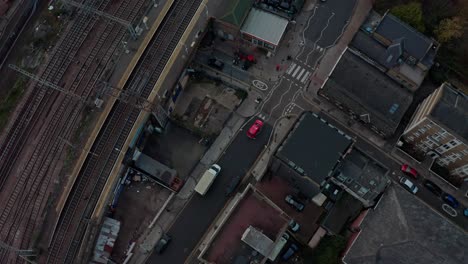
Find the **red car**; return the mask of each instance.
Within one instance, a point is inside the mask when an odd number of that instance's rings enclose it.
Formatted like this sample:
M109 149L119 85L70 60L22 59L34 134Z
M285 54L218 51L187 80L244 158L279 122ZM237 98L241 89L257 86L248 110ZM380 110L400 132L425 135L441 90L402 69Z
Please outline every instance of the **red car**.
M407 164L403 164L401 167L401 171L406 174L416 179L418 176L418 172L413 168L412 168Z
M247 136L252 139L255 139L256 137L260 132L263 126L263 121L262 121L259 119L257 119L252 125L247 132Z

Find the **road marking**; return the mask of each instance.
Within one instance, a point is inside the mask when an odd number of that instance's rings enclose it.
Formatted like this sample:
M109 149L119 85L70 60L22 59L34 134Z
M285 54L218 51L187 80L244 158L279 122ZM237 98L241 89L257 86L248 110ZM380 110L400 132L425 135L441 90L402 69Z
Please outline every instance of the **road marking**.
M287 74L291 74L291 73L295 67L296 65L296 63L292 63L288 69L287 72Z
M294 78L298 72L301 68L299 65L298 66L294 72L292 76Z
M297 78L295 79L300 80L301 77L305 71L305 70L303 67L300 73L297 77Z
M310 75L312 73L308 72L303 76L303 77L301 81L302 83L306 83L305 82Z

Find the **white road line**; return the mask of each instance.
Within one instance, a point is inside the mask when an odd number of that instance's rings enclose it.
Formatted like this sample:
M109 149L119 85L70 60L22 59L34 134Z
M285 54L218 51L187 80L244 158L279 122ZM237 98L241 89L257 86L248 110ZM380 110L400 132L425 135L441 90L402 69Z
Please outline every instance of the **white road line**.
M301 77L305 71L305 70L303 67L300 73L297 77L296 79L299 80L301 79Z
M287 74L291 74L291 73L294 69L296 65L296 63L292 63L288 69L287 72Z
M298 66L294 72L292 76L294 78L299 70L302 68L298 65Z
M310 75L310 72L307 72L303 77L301 81L302 83L306 83L305 82Z

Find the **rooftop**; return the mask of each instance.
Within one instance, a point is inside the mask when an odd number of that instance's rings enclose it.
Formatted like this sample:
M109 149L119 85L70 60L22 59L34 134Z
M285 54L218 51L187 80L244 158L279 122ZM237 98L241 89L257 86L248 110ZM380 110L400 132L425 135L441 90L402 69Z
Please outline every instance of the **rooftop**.
M393 134L412 101L412 95L407 89L403 88L385 74L351 50L347 49L344 53L330 76L324 85L322 92L332 99L340 102L352 110L355 114L366 122L372 123L375 126L387 136Z
M140 154L137 154L137 158L135 161L135 165L136 169L146 174L152 178L157 180L161 180L165 183L171 182L173 178L177 175L176 171L140 152Z
M422 34L412 27L402 21L393 15L388 12L383 18L375 30L375 32L389 40L393 42L402 39L404 43L403 47L406 52L410 55L419 60L423 59L428 51L433 45L434 41Z
M355 147L339 165L332 179L335 183L344 188L358 199L363 202L366 207L372 206L379 195L384 192L385 188L391 183L390 179L387 177L388 169L378 163Z
M358 31L355 35L350 45L354 49L360 52L385 68L386 69L380 69L384 71L391 68L399 72L415 83L419 86L425 78L426 74L423 70L418 67L411 66L400 60L402 51L401 50L404 44L398 43L391 45L387 48L373 38L368 34L362 31Z
M347 193L343 193L343 194L334 205L325 217L322 222L321 226L333 234L340 234L345 227L347 223L348 223L357 217L363 208L362 203L354 198L354 197Z
M252 6L253 2L253 0L230 0L232 1L228 1L228 12L220 17L220 20L231 24L239 27L241 26L249 11Z
M468 122L465 121L468 120L468 96L464 94L460 91L456 90L446 83L441 85L442 93L441 97L432 110L431 116L436 119L446 127L453 131L459 135L463 138L468 141Z
M307 112L301 115L301 116L278 149L276 155L280 160L292 168L301 175L306 177L320 185L328 175L329 176L339 161L353 143L352 139L341 131L329 124L323 119L316 114L311 112Z
M244 233L249 226L251 226L260 231L267 237L273 241L277 241L287 227L288 220L281 210L270 201L267 197L250 185L245 190L240 200L234 207L229 217L222 226L218 227L218 232L208 246L208 248L202 257L210 263L232 263L239 260L243 257L252 261L252 252L255 250L241 240ZM258 254L257 259L259 262L264 257ZM260 215L263 217L258 217Z
M250 35L254 36L258 38L266 41L274 45L278 45L285 31L288 24L288 20L279 16L270 13L256 8L252 8L245 21L242 27L241 31Z
M370 209L361 226L361 232L344 259L345 264L364 264L425 263L438 263L451 264L466 263L466 245L468 245L468 237L465 233L416 197L397 185L392 185L388 190L375 210Z

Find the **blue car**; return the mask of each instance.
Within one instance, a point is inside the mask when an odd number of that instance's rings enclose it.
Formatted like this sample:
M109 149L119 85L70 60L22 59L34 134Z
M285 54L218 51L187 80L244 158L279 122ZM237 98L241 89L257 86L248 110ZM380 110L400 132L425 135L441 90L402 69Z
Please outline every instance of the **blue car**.
M448 194L444 194L442 197L443 201L449 205L454 208L458 208L459 207L459 203L452 195Z
M283 255L282 258L282 260L286 261L287 260L293 256L299 249L297 245L293 244L290 245L290 246Z

